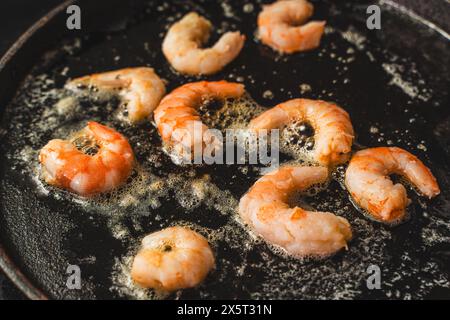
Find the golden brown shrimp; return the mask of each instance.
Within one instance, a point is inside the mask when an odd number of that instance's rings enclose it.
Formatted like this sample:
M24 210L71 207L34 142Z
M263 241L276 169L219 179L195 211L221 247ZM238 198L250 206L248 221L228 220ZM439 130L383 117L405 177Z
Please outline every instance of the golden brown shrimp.
M309 122L314 130L314 139L315 143L312 152L312 156L313 160L322 165L335 165L343 163L347 161L349 157L354 136L353 128L348 114L346 111L334 104L319 100L299 99L294 99L280 104L273 108L268 110L257 117L250 122L249 128L254 130L265 129L272 129L276 128L281 129L288 125L303 122Z
M212 99L218 99L237 98L243 95L245 91L244 86L241 84L224 81L210 82L202 81L200 82L189 83L175 89L171 93L164 97L160 104L154 112L154 119L160 134L164 143L173 148L175 152L184 157L190 157L192 154L183 154L183 150L189 150L192 152L196 146L203 148L205 144L214 143L213 139L207 135L207 131L208 127L202 123L197 110L205 100Z
M390 223L399 221L404 217L406 208L410 201L407 196L406 190L404 186L398 183L394 184L388 175L393 174L398 174L404 176L426 196L431 198L439 194L440 190L436 180L431 172L417 157L402 149L395 147L380 147L362 150L356 153L351 160L345 174L345 184L355 202L361 207L366 210L377 220Z
M239 205L239 212L244 221L258 234L270 243L284 248L288 254L297 257L312 256L323 257L334 253L347 245L352 236L351 227L346 219L327 212L317 212L307 211L299 207L290 207L288 203L293 194L305 191L313 185L325 182L329 176L326 168L322 167L285 166L260 178L241 199Z
M258 34L263 43L282 53L291 53L313 49L319 46L324 29L325 21L314 21L304 24L313 13L313 5L305 0L286 0L273 3L264 7L258 18Z
M208 41L212 26L210 22L196 13L192 12L186 15L179 21L172 25L163 41L162 48L164 54L174 69L180 72L193 75L208 74L216 73L233 60L239 53L244 45L245 37L238 32L227 32L210 48L200 48L201 45Z
M172 291L181 289L194 287L201 283L209 272L215 266L215 261L213 253L206 239L199 234L185 227L170 227L146 236L142 242L142 247L134 259L131 274L134 281L144 287L167 291Z
M95 122L89 122L86 127L73 136L71 140L65 140L55 139L48 142L40 152L39 159L42 169L42 176L47 183L65 189L83 196L88 196L99 193L110 191L126 181L131 172L134 162L134 155L131 147L126 138L114 130Z
M128 114L128 120L131 122L138 122L148 118L151 113L157 106L165 93L165 86L163 82L152 68L142 67L128 68L107 72L94 74L74 79L66 84L66 88L77 91L80 86L96 87L100 90L111 91L117 91L125 106Z

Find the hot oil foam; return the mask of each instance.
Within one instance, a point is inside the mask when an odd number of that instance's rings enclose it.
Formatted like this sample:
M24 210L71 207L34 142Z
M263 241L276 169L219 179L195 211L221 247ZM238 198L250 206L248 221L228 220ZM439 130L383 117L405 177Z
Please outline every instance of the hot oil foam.
M156 221L160 220L158 212L162 202L167 201L172 194L182 209L187 212L194 210L201 205L205 206L218 214L233 216L238 202L230 193L215 185L208 175L197 176L195 170L189 169L180 174L161 175L160 168L162 164L155 147L144 144L133 144L136 153L151 154L142 165L137 165L127 184L111 193L90 198L81 198L47 185L40 180L38 176L37 150L27 147L20 152L22 161L26 163L33 162L34 168L32 175L34 180L47 196L73 201L77 205L81 206L88 212L101 214L109 217L108 225L114 237L127 244L130 253L136 252L139 246L138 241L131 236L129 228L122 223L122 219L130 215L153 217ZM44 112L45 115L37 127L46 131L55 130L52 137L67 137L80 129L85 125L85 121L67 121L68 113L61 114L61 110L71 111L80 109L79 98L69 97L62 97L68 93L61 89L57 96L62 99L47 107ZM117 257L112 277L115 285L110 289L120 295L129 296L141 299L154 299L165 298L163 294L140 288L133 284L129 273L131 261L133 254L121 258ZM236 231L236 224L231 217L231 224L215 230L210 230L188 223L183 224L204 234L213 245L220 238L240 238L232 247L237 248L242 244L242 239L248 236L241 228ZM249 100L227 101L226 105L231 105L235 112L239 112L239 106L250 104ZM113 119L101 122L120 128L119 124ZM54 120L55 125L49 126L44 125L51 116ZM136 230L146 231L140 228L138 219L133 219ZM245 119L242 115L235 124L240 127ZM42 133L38 130L33 133L37 136ZM175 226L183 223L178 221L173 223ZM90 110L98 111L95 107ZM57 124L58 119L62 124Z
M150 127L130 129L114 117L101 113L105 107L112 111L117 110L117 106L94 103L84 108L79 104L79 98L72 98L53 107L58 100L66 98L66 92L55 87L51 76L41 75L27 80L23 89L27 96L14 105L11 127L24 134L10 135L9 143L16 148L6 156L25 174L29 173L35 180L39 189L50 196L72 201L77 206L90 206L94 212L110 218L109 228L114 236L121 241L128 250L122 257L117 257L112 278L115 285L110 289L119 295L143 298L160 298L155 293L134 286L129 274L131 260L139 247L141 238L149 232L142 220L158 229L173 225L183 224L197 230L207 238L216 253L218 267L205 284L196 289L201 297L209 298L214 297L214 291L207 287L212 283L218 283L228 291L233 281L239 282L250 298L353 298L365 292L366 268L372 264L378 265L383 272L382 295L395 298L424 297L433 288L439 286L450 288L450 283L438 264L433 261L418 264L414 255L407 252L401 253L401 262L393 271L387 248L392 240L392 232L360 216L346 200L347 194L333 184L307 201L316 210L333 212L349 219L354 233L354 238L349 244L349 250L323 261L301 261L288 257L278 248L270 248L258 237L245 229L235 210L239 196L223 191L224 186L214 183L214 177L197 172L197 168L191 168L181 174L164 172L172 170L155 139L149 141L149 137L157 137L156 131ZM51 138L61 138L83 127L86 119L98 119L127 135L138 156L140 164L128 185L108 197L88 200L80 199L42 184L33 168L37 168L37 151ZM213 208L212 214L229 217L223 224L213 229L202 227L200 222L183 221L177 214L186 211L193 213L203 207ZM218 128L244 127L249 119L264 110L246 101L238 112L245 112L240 121L235 113L224 117L228 121L205 119ZM442 219L430 217L430 222L423 230L421 237L430 240L424 243L429 248L448 240L446 233L448 226L442 224ZM353 48L364 51L374 60L380 58L368 51L371 43L354 29L343 31L342 37L348 42L349 63L355 57ZM158 211L167 202L176 202L180 209L169 216ZM423 277L417 280L417 286L404 286L404 281L415 278L419 271L425 271L433 281ZM243 176L255 174L254 167L242 166L237 169ZM134 214L144 219L133 219L133 226L128 225L121 220ZM181 12L175 12L166 21L168 26L182 16ZM338 74L335 81L348 84L348 79ZM170 11L172 7L164 2L160 10ZM245 82L255 84L253 77L248 75ZM335 53L320 50L319 54L330 56ZM235 74L229 79L241 79L241 74ZM333 92L322 92L318 97L322 97ZM27 114L33 114L33 119L28 122ZM402 139L411 139L406 131ZM237 13L240 8L230 4ZM178 197L172 197L170 193L177 193ZM327 27L327 33L335 31ZM380 61L392 64L396 61ZM223 247L227 248L228 254L223 252ZM402 79L411 80L402 74ZM252 276L256 281L247 281ZM282 61L287 58L276 57ZM63 68L61 74L68 72ZM317 86L313 84L314 94Z
M143 142L141 146L134 142L133 146L138 153L149 154L147 162L138 167L130 182L122 188L108 196L88 200L75 197L52 189L50 195L72 200L77 204L111 217L109 227L114 236L127 245L129 254L123 257L117 257L112 277L114 284L111 290L122 296L128 296L144 299L164 298L159 293L137 287L132 281L129 272L132 258L139 247L139 239L132 237L127 226L120 222L121 218L132 213L143 212L158 223L158 209L163 201L167 201L170 193L175 194L175 199L183 210L191 211L203 205L229 217L226 223L214 230L202 227L191 222L183 222L176 218L169 224L174 225L184 224L206 236L214 250L219 250L223 241L238 254L237 262L225 256L215 256L221 263L222 272L215 270L210 277L220 282L227 281L229 273L225 270L232 270L237 273L237 277L244 277L253 270L270 270L271 275L259 284L259 290L249 292L252 298L276 297L287 298L299 293L306 298L349 298L360 293L359 279L366 277L365 270L359 266L375 263L384 268L384 248L391 236L390 232L377 228L370 222L363 218L352 216L342 207L341 194L327 194L327 189L317 195L316 204L312 200L310 205L317 210L329 211L341 214L349 219L354 230L358 230L358 236L349 245L351 254L342 253L348 255L339 265L339 274L334 273L335 265L328 259L318 262L316 267L304 272L305 265L316 262L306 259L300 261L287 256L280 248L269 246L258 237L245 229L235 211L238 200L211 181L207 174L198 176L192 169L182 175L176 174L163 175L160 171L162 161L155 147ZM57 129L58 134L65 135L83 126L76 121L70 126L58 122L57 112L53 112L54 104L49 104L45 110L46 117L39 118L33 125L31 136L39 144L41 134ZM21 149L15 156L24 164L34 160L37 168L36 149L28 146ZM329 278L319 296L312 288L325 274ZM210 294L205 286L198 287L201 296L208 297ZM436 266L432 264L426 267L433 272L437 272ZM241 120L234 123L238 128L246 122ZM385 279L386 284L395 283L395 279ZM50 94L59 97L62 93L54 91ZM406 296L409 294L406 289L401 295ZM111 120L116 127L124 128ZM259 259L249 258L255 254ZM137 228L141 223L136 219ZM323 201L323 192L327 201ZM144 235L147 230L140 230Z
M164 295L137 287L132 281L129 273L132 257L139 247L139 239L132 237L128 226L122 223L121 219L131 214L143 214L161 225L158 229L167 226L158 212L163 202L171 198L172 194L182 210L189 212L203 206L212 209L214 214L221 213L229 218L225 224L215 230L205 228L191 222L184 222L174 217L171 225L184 224L205 235L215 250L223 242L239 253L238 263L229 261L226 257L215 257L222 260L224 270L238 270L238 277L244 277L253 269L268 270L280 276L267 278L260 286L260 290L251 293L251 298L278 297L288 297L294 292L302 292L303 297L317 297L316 293L308 291L308 286L330 272L333 267L330 261L324 260L313 271L306 274L302 272L304 264L310 263L311 259L305 259L301 262L288 256L282 249L267 244L245 227L236 213L238 199L212 182L208 175L197 175L193 168L182 174L163 174L160 170L162 162L156 147L144 142L144 138L138 135L133 146L138 154L150 154L144 163L136 167L135 172L128 184L107 196L102 196L91 199L80 199L68 194L52 189L50 195L72 199L78 205L84 206L88 211L97 212L110 217L109 227L113 235L127 245L129 254L116 260L112 278L115 285L110 289L120 295L145 299L164 298ZM351 257L341 265L341 275L330 276L330 287L323 290L324 297L350 297L358 293L358 284L353 282L355 273L364 276L362 269L353 265L351 261L365 261L369 263L382 261L384 242L389 239L391 233L375 231L371 223L358 217L351 217L352 227L363 234L350 244ZM263 110L248 100L230 101L225 103L234 111L222 118L232 121L216 122L217 127L245 127L249 119ZM83 126L84 122L58 126L57 107L49 106L45 114L55 119L49 122L52 130L58 128L54 136L67 135ZM334 195L327 201L321 202L321 191L317 196L318 203L311 202L311 207L320 210L341 213L345 216L348 212L343 212L338 196ZM22 149L20 158L25 162L36 158L36 151L30 147ZM212 278L218 281L227 281L227 272L213 271ZM139 219L134 219L134 229L146 233L140 225ZM37 127L49 129L44 123L49 119L43 117ZM205 297L209 296L208 289L199 287L200 294ZM112 120L106 121L118 128L124 128ZM260 258L256 261L247 258L254 254ZM324 189L319 187L311 196ZM347 279L347 284L341 279Z
M219 110L212 112L208 110L208 104L205 104L200 110L203 122L211 128L215 128L220 130L231 129L245 129L250 121L252 119L265 110L264 108L259 105L247 94L238 99L226 99Z
M284 128L280 132L280 151L285 154L290 156L297 160L299 163L303 163L306 165L316 165L313 160L312 155L312 151L314 147L314 139L313 134L306 129L301 129L308 126L308 124L301 122L295 122L290 124Z
M244 231L241 224L231 219L228 223L223 226L216 229L207 228L188 221L179 220L168 225L171 226L181 226L189 228L204 236L207 240L213 252L217 252L218 243L225 240L234 249L239 249L243 254L248 252L256 244L260 243L259 238L252 238L248 233ZM162 299L167 297L168 293L156 291L152 289L147 289L137 286L132 280L130 272L133 259L140 248L140 242L135 239L131 239L128 251L128 255L116 260L113 269L112 278L115 285L110 289L116 291L119 295L129 297L140 299ZM226 280L226 275L221 273L216 270L212 270L210 277L219 278L221 282ZM208 297L208 293L201 293L204 297ZM216 255L216 262L221 263L217 259L221 259ZM234 266L231 267L238 269L244 267ZM198 288L202 291L202 285Z

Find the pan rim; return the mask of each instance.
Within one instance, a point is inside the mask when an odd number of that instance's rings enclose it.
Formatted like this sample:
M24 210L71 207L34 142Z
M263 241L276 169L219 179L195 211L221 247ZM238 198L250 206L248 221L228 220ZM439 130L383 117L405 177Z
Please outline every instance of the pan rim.
M0 269L27 298L34 300L46 300L50 299L49 295L45 294L39 287L34 285L32 281L26 276L14 262L8 254L1 242L0 243ZM26 42L38 31L50 22L54 18L66 9L66 7L79 1L77 0L65 0L65 1L52 9L50 11L40 18L19 37L0 58L0 73L3 72L6 66L23 47ZM447 33L443 34L442 30L439 26L428 21L427 19L423 18L422 22L429 22L424 25L446 38ZM402 13L410 16L412 11L405 12L400 9L405 7L397 5L392 5L393 1L388 0L384 0L383 3Z
M48 300L49 298L43 291L33 284L12 260L1 243L0 244L0 269L12 282L28 299L35 300ZM4 70L7 65L13 58L23 47L26 42L39 30L52 20L56 16L65 10L70 5L76 2L78 0L67 0L52 9L38 20L21 35L0 59L0 74Z

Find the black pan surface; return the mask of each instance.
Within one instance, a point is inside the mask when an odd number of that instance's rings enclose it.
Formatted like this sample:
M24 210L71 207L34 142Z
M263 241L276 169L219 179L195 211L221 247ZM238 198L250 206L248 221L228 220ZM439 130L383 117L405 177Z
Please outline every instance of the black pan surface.
M165 298L192 299L243 298L318 299L357 298L408 299L413 298L450 298L450 110L448 90L450 85L449 40L443 31L434 29L430 24L397 8L387 1L382 2L382 30L367 30L365 11L370 2L315 1L315 18L327 20L327 31L318 50L283 57L258 42L254 35L257 14L265 1L177 1L135 1L128 8L103 7L103 18L111 12L111 23L54 42L16 91L15 97L1 109L0 141L0 240L7 253L32 284L50 298L162 298L159 294L132 286L128 272L130 260L144 235L171 225L188 225L208 237L216 254L217 267L200 287L171 294ZM371 221L354 208L346 192L339 184L341 168L325 191L304 201L318 210L334 212L348 218L355 234L348 250L322 261L291 259L250 235L240 222L235 209L239 199L259 176L259 168L245 165L176 166L162 150L160 138L151 123L130 126L118 120L113 111L117 105L116 101L103 101L90 97L77 97L61 88L69 78L123 67L149 65L166 80L168 91L184 83L200 79L180 75L173 71L161 53L160 46L167 27L192 9L212 20L216 28L211 41L215 41L222 31L238 29L247 35L246 45L239 57L220 73L202 79L222 79L243 82L256 103L267 108L291 98L302 97L335 101L350 113L357 136L355 150L366 147L395 145L413 152L430 167L440 183L443 194L429 202L410 191L409 220L399 226L391 227ZM129 138L140 164L127 185L117 192L87 201L47 186L38 179L37 152L49 139L62 136L83 126L87 120L98 120L115 128ZM381 271L381 290L369 290L366 285L367 267L377 264ZM82 286L80 290L67 288L68 265L78 265L81 270ZM235 108L228 117L215 112L223 128L232 124L233 119L256 112L255 104L248 104L249 113ZM67 109L57 102L66 97ZM28 296L40 297L37 291ZM90 17L87 8L82 14Z

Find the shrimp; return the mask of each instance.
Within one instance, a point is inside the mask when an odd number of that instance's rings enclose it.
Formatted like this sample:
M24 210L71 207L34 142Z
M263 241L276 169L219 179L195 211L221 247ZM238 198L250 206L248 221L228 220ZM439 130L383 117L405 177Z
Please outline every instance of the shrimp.
M191 157L192 151L198 149L202 150L207 145L214 144L218 141L209 134L207 126L202 123L197 110L205 100L212 99L217 99L238 98L244 94L245 90L242 84L221 81L213 82L201 81L199 82L189 83L175 89L171 93L164 97L160 104L154 112L154 117L156 125L164 143L173 148L176 154L185 158ZM219 147L218 145L213 147Z
M215 265L215 259L212 251L206 239L199 234L187 228L183 227L175 226L148 235L143 239L141 249L135 257L133 262L131 274L133 280L143 287L166 291L173 291L181 289L194 287L201 283L210 271Z
M335 165L343 163L347 161L349 157L354 136L353 128L348 114L346 111L334 104L319 100L299 99L294 99L280 104L273 108L266 111L251 121L249 125L250 129L258 130L263 129L272 129L276 128L281 129L288 125L306 121L310 123L314 130L314 139L315 143L312 152L312 160L322 165Z
M328 170L324 167L284 166L275 171L265 175L257 181L241 199L239 205L239 213L243 220L257 233L270 243L285 249L287 253L295 257L313 256L320 257L328 256L345 247L352 236L351 227L346 219L327 212L318 212L308 211L298 207L290 207L288 203L293 194L305 191L315 184L326 182L328 175Z
M107 92L117 90L124 106L126 105L127 117L130 122L135 123L146 119L157 106L164 95L166 90L163 82L152 68L142 67L128 68L107 72L94 74L74 79L66 84L66 88L76 91L81 87L94 87Z
M258 17L258 35L262 42L276 50L282 53L292 53L300 51L304 51L313 49L319 46L321 37L324 31L325 21L314 21L304 24L313 13L313 5L305 0L288 0L284 1L278 1L269 5L264 6Z
M238 32L227 32L210 48L200 48L200 46L208 41L212 27L211 22L194 12L190 12L179 21L172 25L169 30L163 41L162 48L164 54L174 69L180 72L192 75L211 74L218 72L226 65L230 63L240 52L244 44L245 36Z
M54 139L48 142L40 151L39 158L42 169L42 176L47 183L70 191L82 196L88 196L109 191L124 183L131 173L134 162L134 154L131 147L126 138L114 130L96 122L88 122L87 126L73 136L71 140Z
M410 202L405 188L401 183L394 184L388 175L393 174L398 174L403 176L409 180L412 184L418 188L421 193L429 198L437 196L440 192L439 187L435 178L431 172L417 157L406 151L397 147L380 147L362 150L356 153L351 160L345 174L345 184L355 202L362 208L366 210L376 220L391 223L400 221L404 217L406 208Z

